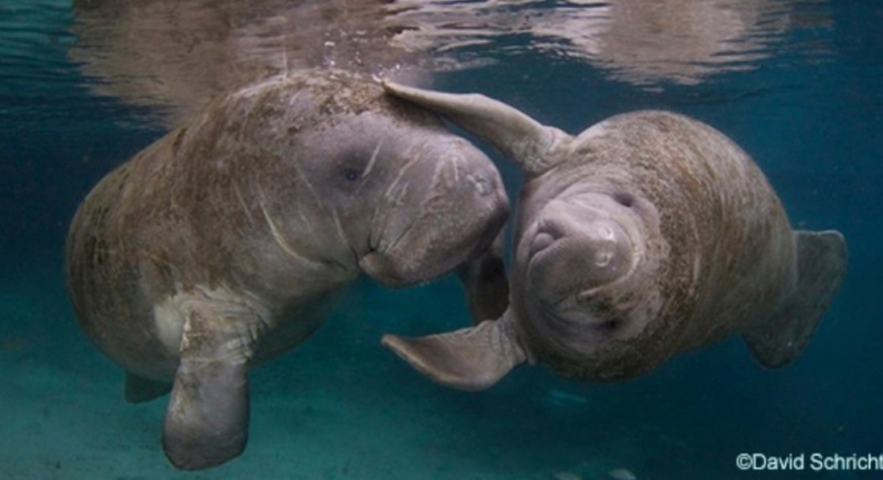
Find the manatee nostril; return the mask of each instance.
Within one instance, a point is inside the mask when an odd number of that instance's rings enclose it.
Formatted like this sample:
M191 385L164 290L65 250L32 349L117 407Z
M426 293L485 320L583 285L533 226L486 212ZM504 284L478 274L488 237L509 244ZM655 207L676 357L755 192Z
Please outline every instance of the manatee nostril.
M615 234L612 228L606 225L601 224L596 226L593 233L598 239L612 241L616 240Z
M610 263L614 256L614 252L610 250L600 250L595 253L594 259L595 261L595 266L600 267L606 267Z

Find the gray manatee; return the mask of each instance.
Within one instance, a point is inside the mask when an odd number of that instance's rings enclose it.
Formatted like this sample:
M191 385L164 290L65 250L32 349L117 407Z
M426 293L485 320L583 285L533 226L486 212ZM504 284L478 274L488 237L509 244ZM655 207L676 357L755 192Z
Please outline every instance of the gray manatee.
M129 401L148 401L171 390L163 431L164 452L177 468L196 469L218 465L240 454L246 445L249 415L247 368L281 354L306 338L320 325L336 292L363 272L388 286L403 286L433 279L466 264L466 271L502 265L489 248L509 213L504 186L492 162L475 147L449 132L435 113L386 95L376 81L341 71L318 70L267 79L221 97L185 126L169 133L103 178L81 204L71 224L66 249L66 276L69 292L81 326L99 349L127 371L126 396ZM480 301L480 285L466 285Z
M487 141L523 168L526 175L516 214L509 308L499 319L449 333L411 339L387 334L382 342L431 379L460 389L481 389L493 385L513 367L524 362L545 364L564 376L590 380L615 380L645 374L676 354L740 333L761 365L768 367L784 366L801 353L843 281L848 253L843 236L835 231L793 231L780 202L764 175L748 155L722 133L691 118L663 111L641 111L614 116L573 137L557 129L540 124L519 111L483 96L438 93L385 83L388 92L434 110Z

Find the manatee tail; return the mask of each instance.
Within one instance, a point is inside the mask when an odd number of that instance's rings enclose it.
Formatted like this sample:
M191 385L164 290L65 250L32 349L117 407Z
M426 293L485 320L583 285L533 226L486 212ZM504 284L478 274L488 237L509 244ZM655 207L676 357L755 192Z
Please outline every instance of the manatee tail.
M382 343L420 372L435 382L445 386L463 390L475 391L485 389L494 385L514 367L526 361L527 356L517 340L512 320L508 313L498 320L489 320L482 322L476 326L446 333L416 338L406 338L393 335L384 335Z
M822 316L839 290L845 275L847 263L847 248L843 235L836 231L811 232L807 231L795 231L798 276L796 293L765 324L744 333L744 337L756 359L765 367L774 368L784 366L800 355L819 324Z

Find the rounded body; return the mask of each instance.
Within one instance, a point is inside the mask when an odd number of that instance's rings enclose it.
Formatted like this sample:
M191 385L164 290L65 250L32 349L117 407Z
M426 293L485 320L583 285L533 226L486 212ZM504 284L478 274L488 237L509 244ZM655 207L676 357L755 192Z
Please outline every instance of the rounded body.
M266 360L298 343L319 326L332 295L363 271L389 285L404 285L434 278L449 271L488 245L506 218L507 204L501 181L491 162L475 148L448 132L434 114L388 97L368 79L338 71L310 71L271 79L233 92L213 102L192 122L166 135L104 178L84 200L71 224L66 253L67 284L78 318L86 333L104 353L131 373L157 380L171 380L178 365L183 339L194 310L218 323L211 329L233 329L243 340L249 362Z
M472 328L411 339L387 334L382 342L431 379L443 384L466 389L488 388L522 362L541 363L566 376L597 380L612 380L633 377L652 370L677 353L714 342L734 333L742 334L758 363L770 368L786 365L802 352L841 285L849 258L845 239L838 231L792 231L779 199L753 160L726 136L703 123L678 114L661 111L640 111L614 116L595 125L575 137L537 121L506 104L478 94L446 94L386 82L386 91L437 111L488 142L523 168L526 178L520 194L515 231L515 255L510 282L510 308L494 322L483 322Z
M512 277L512 303L522 338L531 354L565 375L594 379L615 379L636 376L655 367L674 354L719 340L770 318L783 299L794 292L796 278L794 238L783 207L761 171L741 149L721 133L697 121L669 112L645 111L615 116L588 129L555 154L570 159L529 180L521 192L516 230L517 256ZM580 291L575 286L552 306L543 297L542 285L533 283L530 256L537 223L543 221L553 202L564 201L589 209L618 225L631 243L630 266L616 279L601 285L588 285ZM592 318L567 318L570 310Z

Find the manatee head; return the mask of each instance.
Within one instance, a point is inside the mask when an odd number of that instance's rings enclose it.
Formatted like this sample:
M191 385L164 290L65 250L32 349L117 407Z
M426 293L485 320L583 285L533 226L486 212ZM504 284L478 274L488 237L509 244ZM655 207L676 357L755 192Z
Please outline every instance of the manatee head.
M382 131L383 140L368 142L379 155L386 155L375 180L363 179L362 205L357 210L370 206L371 214L352 224L360 232L352 236L351 242L363 251L358 265L362 271L387 285L396 286L428 280L445 273L489 247L508 216L508 202L501 178L490 160L479 150L467 142L434 125L391 124ZM376 127L385 123L380 119L373 119L370 124Z
M658 307L652 287L642 285L653 278L653 260L647 257L645 202L630 196L613 195L603 192L584 192L572 195L565 192L534 210L531 218L520 218L527 224L518 240L512 283L513 302L526 348L539 360L563 374L573 376L594 376L596 368L622 352L628 341L643 333Z
M343 119L313 135L307 133L303 141L324 146L326 158L312 166L317 177L311 182L326 202L341 231L342 242L350 251L360 270L387 285L398 286L429 280L450 271L482 250L488 247L508 216L508 203L501 178L490 160L471 144L451 134L432 117L416 116L406 119L384 112L366 111Z
M197 121L179 134L184 154L206 159L219 174L206 182L231 194L231 204L251 209L250 225L269 225L270 240L278 246L270 263L291 262L295 267L317 272L329 266L338 270L342 279L359 270L387 285L399 286L432 279L448 272L488 248L508 216L508 201L500 175L489 158L473 145L450 132L435 113L385 94L380 85L365 76L337 70L321 69L274 77L238 90L214 103Z
M428 280L450 271L489 246L508 216L508 201L500 175L490 159L476 147L449 131L436 114L413 104L386 95L377 83L358 75L336 71L317 73L303 84L281 88L277 104L291 105L284 121L292 135L282 155L302 181L297 187L315 196L318 219L310 222L322 240L315 245L317 255L334 256L331 261L352 266L387 285L400 286Z

